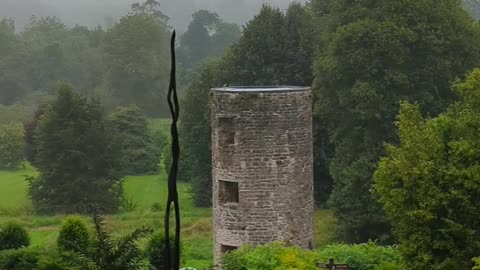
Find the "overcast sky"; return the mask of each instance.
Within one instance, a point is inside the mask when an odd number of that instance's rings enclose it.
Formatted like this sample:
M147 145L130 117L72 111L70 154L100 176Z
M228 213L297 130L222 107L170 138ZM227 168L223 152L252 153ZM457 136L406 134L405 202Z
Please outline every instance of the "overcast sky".
M142 0L0 0L0 17L13 17L16 21L19 28L29 21L30 16L34 14L38 16L58 16L68 25L80 24L89 26L104 25L108 17L117 19L128 12L132 3L144 1ZM170 24L180 31L184 30L190 20L191 15L195 10L204 9L215 11L221 15L226 21L235 22L241 25L257 13L262 3L268 3L279 7L283 9L287 7L291 0L188 0L156 0L161 3L163 12L171 18ZM298 0L302 3L306 0Z

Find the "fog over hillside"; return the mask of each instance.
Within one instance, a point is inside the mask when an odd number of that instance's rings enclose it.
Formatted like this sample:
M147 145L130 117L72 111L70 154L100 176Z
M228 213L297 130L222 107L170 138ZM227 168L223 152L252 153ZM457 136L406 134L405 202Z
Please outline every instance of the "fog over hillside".
M112 19L116 20L129 11L132 3L141 2L137 0L28 0L0 0L0 17L12 17L16 20L18 29L21 29L29 20L30 16L34 15L41 16L59 16L67 25L73 25L78 24L90 26L102 25L104 26L110 24ZM281 8L285 8L293 1L289 0L266 0L262 1L256 0L159 0L162 6L163 12L171 18L170 24L182 32L187 26L193 12L200 9L206 9L214 11L218 13L227 21L243 24L255 14L263 3L267 3ZM306 0L298 0L302 3Z

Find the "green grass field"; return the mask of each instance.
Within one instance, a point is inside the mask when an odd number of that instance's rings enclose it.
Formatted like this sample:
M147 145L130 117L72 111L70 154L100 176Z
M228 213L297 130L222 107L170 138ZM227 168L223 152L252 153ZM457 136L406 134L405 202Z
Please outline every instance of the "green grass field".
M64 216L40 216L31 214L31 204L27 195L28 186L24 176L36 174L33 168L28 167L22 170L12 171L0 171L0 224L12 221L18 222L28 229L31 239L31 248L48 251L56 248L56 240L58 236L58 231ZM121 236L143 225L163 231L164 210L167 197L167 191L166 172L157 175L135 176L127 176L124 183L125 195L136 207L128 212L124 210L117 214L106 216L107 227L114 236ZM211 209L194 207L190 198L189 185L180 182L179 187L182 222L185 265L199 268L206 267L212 263L212 238ZM159 204L163 210L151 209L155 203ZM89 222L88 217L84 219Z

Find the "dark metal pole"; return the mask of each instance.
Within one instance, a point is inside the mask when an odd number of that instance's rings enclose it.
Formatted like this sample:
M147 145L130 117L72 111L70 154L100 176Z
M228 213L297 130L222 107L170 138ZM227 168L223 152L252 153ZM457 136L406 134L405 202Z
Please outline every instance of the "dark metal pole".
M177 124L180 113L177 91L176 81L175 42L176 34L174 30L171 39L171 66L170 81L168 93L168 102L172 117L171 133L172 139L172 162L168 178L168 197L165 216L165 225L166 255L166 269L179 270L180 264L180 211L178 199L177 181L178 167L180 152L179 140ZM170 242L170 210L173 203L175 214L175 244L173 254L171 257Z

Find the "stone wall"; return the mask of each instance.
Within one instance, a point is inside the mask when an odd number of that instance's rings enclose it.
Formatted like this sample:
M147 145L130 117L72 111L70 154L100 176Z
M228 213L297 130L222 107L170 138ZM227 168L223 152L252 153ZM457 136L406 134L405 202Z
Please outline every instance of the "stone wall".
M313 221L314 211L313 188L312 104L311 90L295 90L246 92L234 91L213 91L212 135L213 199L215 264L219 262L221 254L246 243L263 244L273 241L283 241L287 244L308 248L313 248Z

